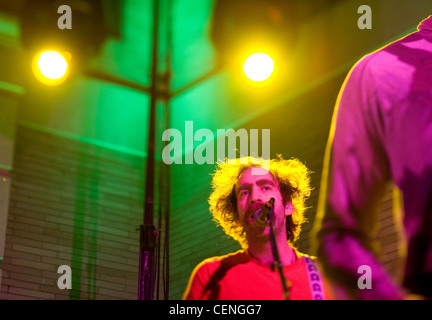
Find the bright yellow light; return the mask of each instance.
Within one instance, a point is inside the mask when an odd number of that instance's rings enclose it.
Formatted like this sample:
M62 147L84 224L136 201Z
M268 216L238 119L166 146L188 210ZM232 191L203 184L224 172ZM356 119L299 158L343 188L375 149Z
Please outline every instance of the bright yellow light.
M38 66L42 74L46 77L53 80L61 78L66 72L67 67L67 63L64 57L60 53L53 51L42 52L39 57L38 62Z
M35 57L33 63L33 71L38 80L45 84L50 85L57 85L61 83L65 80L67 72L68 67L68 63L64 56L59 53L55 51L45 51L36 56Z
M265 80L269 78L273 72L274 68L274 62L272 58L268 55L264 53L254 53L249 56L244 63L243 68L245 74L249 79L253 81L260 82Z

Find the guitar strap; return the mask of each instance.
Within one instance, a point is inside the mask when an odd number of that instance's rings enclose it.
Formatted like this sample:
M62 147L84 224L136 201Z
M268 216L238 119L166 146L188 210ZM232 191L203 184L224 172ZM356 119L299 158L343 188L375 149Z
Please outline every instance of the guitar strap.
M324 300L326 299L325 295L324 284L321 272L316 258L311 257L306 255L301 255L301 258L305 261L312 297L313 300Z

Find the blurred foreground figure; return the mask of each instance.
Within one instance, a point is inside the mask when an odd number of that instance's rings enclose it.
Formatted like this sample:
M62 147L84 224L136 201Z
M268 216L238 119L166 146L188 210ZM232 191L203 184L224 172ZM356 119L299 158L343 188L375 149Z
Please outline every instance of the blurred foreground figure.
M278 300L282 299L321 300L330 298L326 283L322 277L318 263L315 258L300 253L294 248L293 243L299 235L301 225L304 221L305 199L310 196L309 171L299 160L285 160L281 158L270 161L270 165L268 170L260 166L256 159L250 157L238 159L236 163L225 163L218 166L212 181L213 191L209 198L210 210L214 219L224 230L230 236L239 242L243 249L227 255L206 259L196 267L192 274L183 298L190 300L206 299L213 300ZM266 206L273 208L273 214L266 217L259 215ZM279 259L275 261L272 233L275 235L274 244L277 248ZM272 219L273 233L269 222Z
M326 273L337 285L339 295L335 298L374 299L400 299L409 298L411 294L432 298L432 16L420 23L417 31L366 56L355 65L346 80L339 96L334 116L325 159L318 214L311 239ZM377 226L377 208L381 203L387 184L393 182L402 195L400 208L404 212L403 225L406 241L406 263L402 284L398 284L386 271L373 252L373 232ZM360 289L357 282L361 275L358 271L360 266L370 267L372 278L371 289Z

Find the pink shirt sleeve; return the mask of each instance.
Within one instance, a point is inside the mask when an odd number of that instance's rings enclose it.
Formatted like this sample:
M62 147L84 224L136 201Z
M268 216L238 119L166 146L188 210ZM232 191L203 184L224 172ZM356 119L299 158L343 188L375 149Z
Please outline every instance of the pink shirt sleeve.
M351 71L343 86L337 102L326 154L320 198L317 220L321 228L317 236L318 255L328 276L339 285L354 298L394 299L400 297L399 289L378 261L374 253L372 240L377 218L376 209L390 179L387 159L383 141L385 133L383 103L379 98L378 88L373 72L369 66L369 61L375 56L369 55L360 60ZM361 275L358 271L359 267L367 265L372 271L372 289L359 290L357 282Z

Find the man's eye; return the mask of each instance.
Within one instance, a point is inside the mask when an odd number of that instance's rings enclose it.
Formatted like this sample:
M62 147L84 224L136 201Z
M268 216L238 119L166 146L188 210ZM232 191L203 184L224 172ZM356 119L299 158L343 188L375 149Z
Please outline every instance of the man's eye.
M264 186L263 189L267 191L271 190L271 187L269 186Z
M248 193L248 190L243 190L240 192L240 196L243 196L248 195L249 191Z

